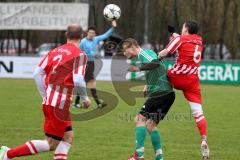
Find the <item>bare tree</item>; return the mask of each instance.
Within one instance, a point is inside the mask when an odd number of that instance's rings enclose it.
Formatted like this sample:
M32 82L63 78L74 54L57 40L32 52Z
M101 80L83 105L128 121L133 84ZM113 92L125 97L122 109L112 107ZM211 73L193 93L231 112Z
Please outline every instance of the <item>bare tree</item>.
M232 54L233 58L236 58L236 54L237 54L239 48L238 41L238 31L239 27L238 23L239 15L239 11L240 7L237 1L235 0L233 4L234 6L232 19L233 23L232 34L232 39L231 43L233 44L233 49L234 47L233 51L234 51Z
M178 1L176 0L174 0L173 10L174 14L174 24L177 30L177 32L180 32L180 27L178 13Z
M223 0L224 4L223 9L224 7L222 21L221 23L220 36L219 40L220 44L220 59L223 59L223 52L222 54L224 42L225 36L226 27L227 17L228 12L230 3L231 3L231 0Z

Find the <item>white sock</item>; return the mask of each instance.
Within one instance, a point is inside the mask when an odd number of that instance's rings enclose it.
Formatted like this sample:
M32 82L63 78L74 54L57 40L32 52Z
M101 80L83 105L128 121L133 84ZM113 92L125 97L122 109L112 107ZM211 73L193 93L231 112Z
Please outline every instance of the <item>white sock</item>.
M62 141L58 144L58 145L55 151L54 156L54 160L66 160L67 158L68 151L70 150L71 146L72 145L66 142Z
M3 157L3 160L10 160L12 159L8 158L7 153L7 151ZM11 149L6 150L9 151Z
M32 143L37 151L37 153L43 152L50 151L50 147L49 144L47 140L31 140Z

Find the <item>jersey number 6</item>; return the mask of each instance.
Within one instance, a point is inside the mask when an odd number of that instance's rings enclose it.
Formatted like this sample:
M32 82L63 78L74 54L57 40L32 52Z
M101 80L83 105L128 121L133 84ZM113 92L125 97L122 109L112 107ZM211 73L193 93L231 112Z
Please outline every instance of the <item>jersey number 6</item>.
M196 45L194 53L193 61L196 63L199 63L201 59L201 53L198 49L200 48L198 47L200 46Z

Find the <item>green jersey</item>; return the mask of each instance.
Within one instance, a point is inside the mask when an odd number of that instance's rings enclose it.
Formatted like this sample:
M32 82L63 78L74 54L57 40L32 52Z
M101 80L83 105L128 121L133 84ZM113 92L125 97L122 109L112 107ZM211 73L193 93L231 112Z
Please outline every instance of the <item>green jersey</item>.
M162 61L158 59L157 54L151 50L145 49L141 49L139 55L138 53L138 58L140 61L142 65L155 61L160 64L160 66L152 70L147 70L145 71L145 75L147 86L148 95L151 95L152 93L159 92L173 92L173 90L172 86L169 82L167 78L167 71Z

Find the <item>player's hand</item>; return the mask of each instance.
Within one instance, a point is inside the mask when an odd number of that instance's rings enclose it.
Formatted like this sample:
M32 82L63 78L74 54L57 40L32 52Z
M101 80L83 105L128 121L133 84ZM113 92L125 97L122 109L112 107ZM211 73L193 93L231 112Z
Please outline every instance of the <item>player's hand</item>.
M161 59L167 56L169 52L168 50L164 49L158 53L158 58Z
M158 58L161 59L162 59L161 54L161 52L158 53Z
M42 97L43 102L46 102L47 100L47 95L46 97Z
M112 22L112 26L113 28L117 27L117 23L116 20L113 20Z
M170 40L172 40L172 39L177 37L180 36L178 33L172 33L170 37Z
M133 66L131 65L128 70L128 71L133 72L138 72L139 70L139 68L135 66Z

